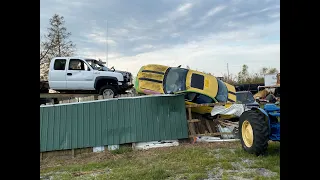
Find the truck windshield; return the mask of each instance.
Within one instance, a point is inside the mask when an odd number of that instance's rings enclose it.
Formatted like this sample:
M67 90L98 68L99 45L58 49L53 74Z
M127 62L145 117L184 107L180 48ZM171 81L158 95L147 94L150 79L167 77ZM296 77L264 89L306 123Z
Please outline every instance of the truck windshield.
M217 79L218 83L218 92L216 98L218 101L219 102L227 102L228 98L228 90L226 86L221 80Z
M252 93L248 92L237 92L236 94L236 98L238 102L246 104L250 103L254 103L255 101L254 97L253 97Z
M173 67L169 69L167 74L165 78L164 79L164 83L165 93L173 93L186 90L186 78L188 70L186 69Z
M86 59L86 60L89 64L94 70L99 70L100 67L102 70L106 70L106 67L102 64L98 64L97 62L99 61L92 59Z

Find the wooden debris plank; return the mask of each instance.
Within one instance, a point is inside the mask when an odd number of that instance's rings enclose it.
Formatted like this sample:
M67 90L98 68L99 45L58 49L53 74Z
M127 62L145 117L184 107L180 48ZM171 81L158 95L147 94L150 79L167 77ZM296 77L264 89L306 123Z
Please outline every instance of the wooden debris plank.
M186 105L186 108L198 107L209 106L221 105L232 104L236 104L234 103L228 103L230 102L226 103L222 103L221 102L217 103L213 103L199 104L192 104Z
M216 136L224 134L234 134L230 132L216 132L218 133L213 133L201 134L189 135L189 139L190 138L201 136Z
M196 119L192 119L187 121L190 123L199 122L202 120Z
M195 135L196 133L195 129L194 124L189 122L189 124L188 122L189 128L191 135ZM192 120L192 117L191 108L188 108L188 120Z
M231 123L227 122L219 121L220 124L228 126L237 126L238 128L238 123Z
M211 128L211 124L210 126L209 120L205 120L207 127L210 133L213 133L213 130Z

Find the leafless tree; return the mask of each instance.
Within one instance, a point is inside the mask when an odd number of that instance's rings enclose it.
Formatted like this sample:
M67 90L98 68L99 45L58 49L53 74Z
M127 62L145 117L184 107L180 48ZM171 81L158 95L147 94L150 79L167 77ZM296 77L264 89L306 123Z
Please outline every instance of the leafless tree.
M73 55L76 49L76 45L70 40L69 39L71 35L71 32L68 32L66 27L65 26L65 22L64 17L57 14L54 14L51 19L50 17L49 23L50 25L47 29L47 33L42 37L44 38L40 38L40 71L42 70L43 74L46 74L42 76L47 76L48 68L48 64L50 60L54 57L71 56Z
M68 32L66 27L65 26L65 21L63 16L59 16L58 14L54 14L52 18L49 21L51 26L47 29L48 31L46 35L44 35L45 40L44 41L40 43L40 61L44 61L44 63L51 59L52 57L71 56L72 56L75 51L76 45L68 38L71 36L71 32Z

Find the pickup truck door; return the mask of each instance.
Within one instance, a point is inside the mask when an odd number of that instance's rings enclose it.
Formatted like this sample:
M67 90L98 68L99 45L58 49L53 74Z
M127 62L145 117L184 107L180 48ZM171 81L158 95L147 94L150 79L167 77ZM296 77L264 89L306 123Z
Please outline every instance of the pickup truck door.
M62 90L66 89L66 72L67 66L66 67L67 62L67 59L63 59L58 58L60 59L53 59L50 64L49 71L49 78L48 76L49 81L49 85L50 89L58 90Z
M84 60L80 59L70 59L69 62L67 72L66 70L67 88L69 90L94 90L94 77L93 70Z

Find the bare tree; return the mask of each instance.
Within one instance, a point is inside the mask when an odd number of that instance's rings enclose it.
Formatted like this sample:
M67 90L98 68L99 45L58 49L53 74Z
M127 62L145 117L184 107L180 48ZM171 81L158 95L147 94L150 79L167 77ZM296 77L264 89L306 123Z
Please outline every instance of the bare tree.
M68 38L71 36L71 32L68 32L66 27L65 26L65 22L64 17L57 14L55 14L51 17L49 21L50 27L47 29L48 33L44 35L44 41L40 41L40 65L41 65L40 69L44 74L45 78L46 78L48 70L48 64L50 60L54 57L71 56L75 53L76 45Z
M47 57L48 52L52 49L52 45L53 43L51 42L48 47L46 44L46 42L42 42L42 38L40 36L40 64L42 63L45 58L46 57Z
M58 56L72 56L75 51L76 46L75 45L69 38L71 36L71 32L68 32L66 27L65 26L65 21L63 16L59 16L58 14L54 14L52 18L48 21L50 21L50 27L46 30L48 30L47 34L44 36L45 40L41 44L42 50L40 54L40 60L49 59L46 57L50 57L50 58Z

